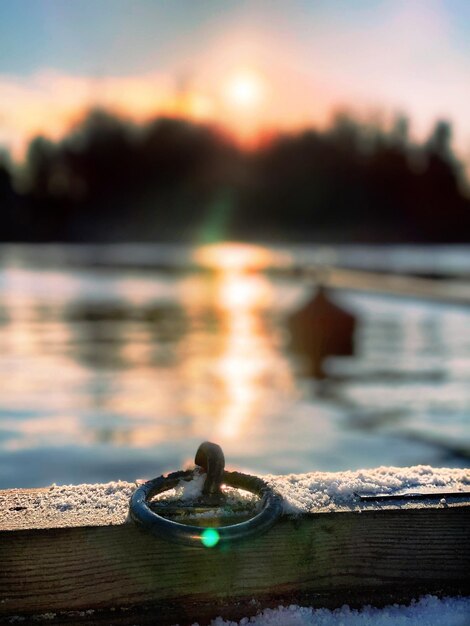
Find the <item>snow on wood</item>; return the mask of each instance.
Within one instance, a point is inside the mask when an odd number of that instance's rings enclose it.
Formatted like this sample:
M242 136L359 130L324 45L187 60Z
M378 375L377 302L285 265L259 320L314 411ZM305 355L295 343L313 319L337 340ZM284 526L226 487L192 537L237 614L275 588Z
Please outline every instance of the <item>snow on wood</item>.
M382 605L395 601L409 601L421 594L470 594L470 499L437 495L443 492L469 492L470 470L460 469L441 469L419 466L410 468L390 468L338 473L314 473L265 478L283 495L285 515L267 533L221 550L179 546L145 533L128 520L128 501L136 484L120 482L99 485L55 486L39 490L11 490L0 493L0 622L10 617L56 613L65 625L65 612L85 613L77 623L86 623L90 611L98 612L88 623L155 624L154 615L157 610L160 624L192 624L199 617L207 623L218 615L225 619L239 619L267 607L295 604L334 608L367 604ZM436 497L422 501L362 502L356 494L394 494L408 492L435 493ZM172 496L189 503L199 495L203 480L199 477L193 484L183 484ZM108 617L114 607L130 607L128 622Z
M393 494L414 491L436 492L443 491L470 491L470 469L433 468L429 466L417 466L407 468L382 467L375 469L330 473L318 472L281 476L266 476L267 481L284 497L284 513L294 515L366 508L355 494ZM127 520L129 497L138 484L119 481L105 484L53 486L36 490L14 489L0 492L0 510L9 512L0 519L0 530L85 526L94 525L98 526L123 524ZM189 502L201 493L203 477L191 483L184 483L179 496ZM390 502L384 505L388 508L430 506L430 503L411 502L407 504ZM442 506L449 503L445 500L434 504Z
M354 510L359 504L356 494L386 494L390 495L410 492L437 493L444 490L458 492L469 491L470 481L470 469L459 469L437 468L422 465L408 468L384 467L372 469L334 473L315 472L304 474L296 474L279 477L269 477L272 485L280 492L284 499L284 509L286 513L301 514L346 509ZM415 501L408 506L420 506ZM428 502L421 506L429 506ZM403 503L397 505L403 508Z

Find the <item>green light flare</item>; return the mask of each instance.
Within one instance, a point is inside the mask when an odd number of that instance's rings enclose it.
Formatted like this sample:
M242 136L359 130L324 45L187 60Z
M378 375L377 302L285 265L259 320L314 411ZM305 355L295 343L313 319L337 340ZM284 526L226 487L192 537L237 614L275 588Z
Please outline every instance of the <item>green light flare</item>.
M201 541L205 547L211 548L215 546L219 542L220 536L217 530L213 528L206 528L201 535Z

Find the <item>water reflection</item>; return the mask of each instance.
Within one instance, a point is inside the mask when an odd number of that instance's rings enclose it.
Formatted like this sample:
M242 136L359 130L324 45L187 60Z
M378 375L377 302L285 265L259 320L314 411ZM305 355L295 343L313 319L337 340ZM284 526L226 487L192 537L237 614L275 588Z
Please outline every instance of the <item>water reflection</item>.
M262 313L272 305L273 292L267 279L263 276L231 271L224 273L219 282L217 301L223 316L225 331L223 352L215 363L216 371L225 392L215 435L222 441L240 436L244 429L244 436L247 435L247 422L253 427L252 421L263 414L264 386L273 373L277 389L283 391L290 381L279 366L276 347L269 335Z
M274 388L278 394L286 393L292 381L289 368L280 355L269 312L274 296L273 286L265 276L240 269L222 267L216 277L198 277L186 282L183 296L192 326L184 343L184 354L181 358L180 379L185 382L186 398L184 409L192 418L192 433L194 437L213 438L225 445L232 440L250 437L250 430L256 429L255 421L263 418Z
M0 328L0 486L7 486L121 478L130 479L180 466L204 438L221 442L233 463L255 471L285 472L409 463L467 464L462 448L470 447L470 314L469 310L381 297L339 294L335 297L359 317L356 356L329 359L325 365L326 380L321 385L303 377L299 361L289 351L285 320L309 295L311 288L297 281L264 275L254 266L267 256L257 256L256 264L247 261L247 252L233 254L230 261L221 261L216 272L185 275L153 270L100 269L83 267L41 270L16 261L0 270L1 323Z
M34 404L38 409L30 420L23 420L15 438L7 445L11 448L51 445L101 444L148 449L165 441L187 437L229 439L240 437L243 426L263 414L261 405L272 383L281 391L291 384L289 371L281 359L266 313L272 303L273 289L267 278L239 267L222 268L216 276L199 275L174 281L173 301L155 300L156 286L152 278L112 280L100 298L87 296L87 283L77 285L78 298L61 298L61 287L51 293L60 299L52 308L32 297L29 301L22 292L8 336L11 352L22 357L15 385L11 389L11 401L31 410ZM44 381L47 354L57 368L49 386ZM71 416L66 413L75 410L78 414Z

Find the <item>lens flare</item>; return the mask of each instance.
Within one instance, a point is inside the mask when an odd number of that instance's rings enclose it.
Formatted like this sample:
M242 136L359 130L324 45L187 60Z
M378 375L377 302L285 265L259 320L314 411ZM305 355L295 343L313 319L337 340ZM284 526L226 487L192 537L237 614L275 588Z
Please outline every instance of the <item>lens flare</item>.
M213 528L207 528L202 532L201 537L201 541L204 546L210 548L214 547L220 541L220 536L217 530Z

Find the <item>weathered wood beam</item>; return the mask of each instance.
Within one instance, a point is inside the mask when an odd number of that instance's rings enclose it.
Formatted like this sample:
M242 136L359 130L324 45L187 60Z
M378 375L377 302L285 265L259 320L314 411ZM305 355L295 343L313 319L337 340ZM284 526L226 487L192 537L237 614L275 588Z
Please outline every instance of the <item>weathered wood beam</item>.
M260 602L265 606L296 602L333 607L345 604L382 603L408 600L422 593L470 593L470 500L446 498L446 504L437 501L408 505L363 503L351 509L314 513L295 518L284 517L267 534L226 549L194 549L169 543L141 532L120 514L116 516L84 505L84 514L52 511L46 528L44 510L28 512L25 502L41 501L39 490L0 492L2 519L0 523L0 622L14 615L27 616L55 613L57 623L116 624L188 624L220 615L232 618L255 612Z
M361 270L351 270L339 268L326 269L324 275L319 274L322 284L334 288L404 297L412 297L416 299L428 300L450 304L465 305L470 305L470 288L468 280L458 279L444 279L418 278L413 276L383 273ZM315 280L315 269L309 273Z

